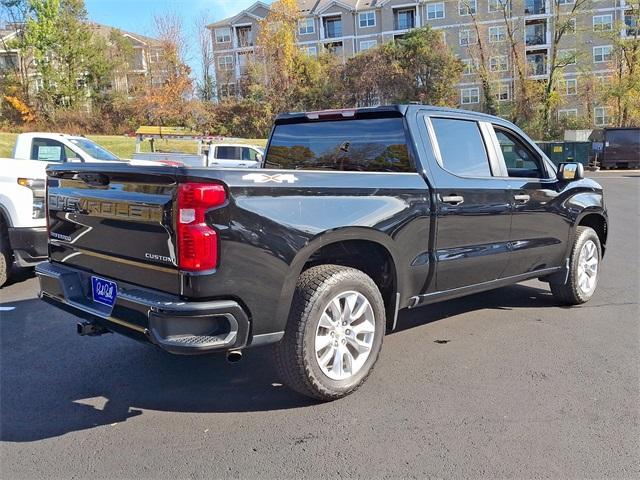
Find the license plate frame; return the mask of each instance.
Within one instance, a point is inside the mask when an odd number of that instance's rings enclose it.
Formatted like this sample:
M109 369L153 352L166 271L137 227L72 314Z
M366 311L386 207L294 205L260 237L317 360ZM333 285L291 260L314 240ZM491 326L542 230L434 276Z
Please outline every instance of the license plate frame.
M104 305L110 308L113 308L117 297L117 283L97 276L91 276L92 297L93 301L99 304Z

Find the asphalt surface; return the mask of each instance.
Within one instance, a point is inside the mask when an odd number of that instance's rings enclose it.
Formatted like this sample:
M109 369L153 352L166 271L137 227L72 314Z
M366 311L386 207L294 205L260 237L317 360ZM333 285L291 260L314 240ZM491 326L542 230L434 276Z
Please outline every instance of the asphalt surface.
M639 241L640 177L624 172L595 174L604 186L612 226L597 294L586 306L559 308L544 284L536 281L402 313L398 331L386 337L381 357L372 376L358 392L337 402L318 404L281 387L266 349L248 351L240 364L227 364L223 357L175 357L114 334L91 339L75 335L75 318L37 300L37 281L24 271L17 282L0 290L0 478L338 478L342 477L461 478L640 478L640 314Z

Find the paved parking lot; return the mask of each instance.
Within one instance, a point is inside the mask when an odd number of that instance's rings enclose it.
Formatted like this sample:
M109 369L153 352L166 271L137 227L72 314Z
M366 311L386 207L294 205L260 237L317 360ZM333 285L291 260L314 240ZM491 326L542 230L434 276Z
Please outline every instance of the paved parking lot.
M544 284L536 281L402 313L399 331L388 336L374 374L358 393L334 403L318 404L281 387L265 350L249 350L240 364L228 365L222 357L175 357L116 335L82 339L75 334L75 318L38 301L36 280L27 275L0 291L0 477L4 479L31 478L338 478L342 477L571 478L638 478L640 474L640 294L639 243L640 175L623 171L595 174L605 187L612 227L598 292L588 305L572 309L558 307Z

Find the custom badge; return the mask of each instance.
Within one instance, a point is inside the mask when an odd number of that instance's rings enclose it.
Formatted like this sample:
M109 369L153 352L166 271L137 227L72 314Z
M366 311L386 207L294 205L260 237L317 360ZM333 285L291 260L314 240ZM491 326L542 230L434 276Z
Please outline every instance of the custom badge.
M243 176L242 178L243 180L252 181L255 183L267 183L271 182L276 183L294 183L299 179L292 174L272 174L272 175L261 173L252 173Z

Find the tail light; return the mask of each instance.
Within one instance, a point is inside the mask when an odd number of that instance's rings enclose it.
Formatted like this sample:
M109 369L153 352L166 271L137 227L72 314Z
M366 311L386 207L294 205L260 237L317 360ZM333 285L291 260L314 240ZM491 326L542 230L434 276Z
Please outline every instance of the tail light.
M191 271L201 271L216 268L218 261L218 249L217 232L206 224L205 217L206 212L211 208L223 205L226 200L226 194L223 185L194 183L179 184L177 199L178 216L177 214L178 264L180 269Z

